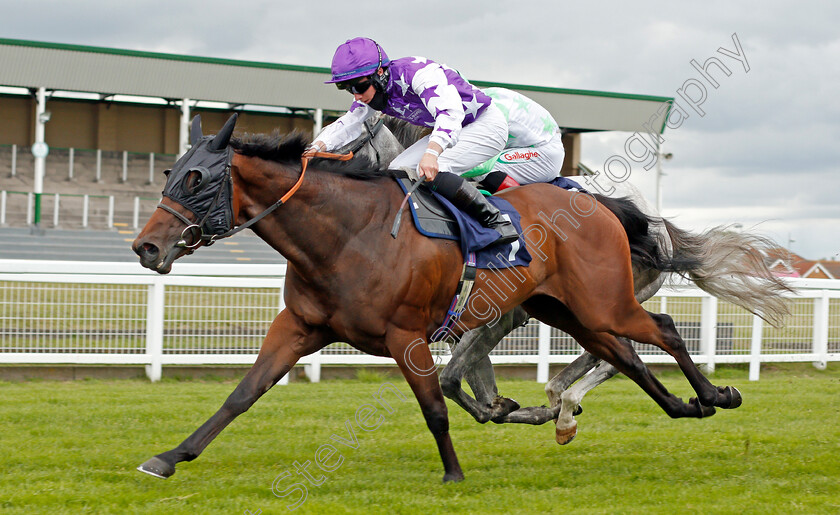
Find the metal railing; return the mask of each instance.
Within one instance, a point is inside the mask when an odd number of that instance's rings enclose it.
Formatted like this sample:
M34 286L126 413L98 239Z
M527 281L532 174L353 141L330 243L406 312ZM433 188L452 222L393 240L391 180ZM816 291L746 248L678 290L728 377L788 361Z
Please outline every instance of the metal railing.
M252 364L273 317L282 309L285 265L226 265L178 264L173 275L160 276L133 263L95 263L95 274L89 262L0 260L0 364L145 364L150 380L159 380L163 365ZM648 310L669 313L675 320L694 361L712 370L717 363L749 363L751 380L757 380L762 362L811 362L820 367L840 359L840 280L790 280L797 293L791 299L792 313L785 328L766 327L761 319L692 287L666 288L644 305ZM538 382L548 381L549 364L569 363L581 353L580 347L566 334L534 321L505 338L490 356L495 364L536 364ZM394 364L390 359L365 355L346 344L336 343L300 361L311 380L318 381L322 365ZM636 345L646 363L674 363L672 357L648 345ZM432 350L440 364L448 363L448 350L444 344L433 344Z
M50 218L42 217L42 225L51 222L51 227L59 227L64 224L86 228L93 226L115 227L116 207L116 196L106 195L43 193L42 198L44 213L53 212ZM34 218L34 194L30 192L11 191L1 190L0 195L0 226L7 225L10 217L17 217L27 225L32 225ZM142 214L150 216L159 198L134 196L130 216L131 228L138 229ZM21 197L26 199L24 208L21 202L12 207L13 197ZM101 213L93 221L91 214L94 211ZM66 201L77 199L72 205ZM125 225L129 224L127 217Z

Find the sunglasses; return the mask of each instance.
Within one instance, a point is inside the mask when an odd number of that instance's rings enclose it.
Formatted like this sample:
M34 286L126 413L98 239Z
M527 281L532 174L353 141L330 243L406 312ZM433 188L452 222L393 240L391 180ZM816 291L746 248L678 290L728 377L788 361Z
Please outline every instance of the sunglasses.
M350 83L351 82L337 83L338 89L348 91L352 94L362 94L368 90L372 85L370 81L366 79L362 80Z

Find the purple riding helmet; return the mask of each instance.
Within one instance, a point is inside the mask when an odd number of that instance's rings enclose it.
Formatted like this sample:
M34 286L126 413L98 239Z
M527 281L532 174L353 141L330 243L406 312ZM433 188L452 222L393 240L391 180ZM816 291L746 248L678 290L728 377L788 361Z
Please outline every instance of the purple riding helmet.
M337 48L333 58L331 67L332 79L324 83L337 83L374 74L379 67L386 66L391 62L384 50L372 39L362 37L348 40Z

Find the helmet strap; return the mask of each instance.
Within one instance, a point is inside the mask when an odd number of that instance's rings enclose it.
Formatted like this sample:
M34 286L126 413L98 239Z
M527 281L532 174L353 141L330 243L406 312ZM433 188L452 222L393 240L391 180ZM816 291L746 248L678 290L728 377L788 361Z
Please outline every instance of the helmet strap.
M377 70L382 67L380 65L371 77L371 82L376 90L384 94L386 90L389 81L390 73L388 68L384 68L384 72L380 75Z

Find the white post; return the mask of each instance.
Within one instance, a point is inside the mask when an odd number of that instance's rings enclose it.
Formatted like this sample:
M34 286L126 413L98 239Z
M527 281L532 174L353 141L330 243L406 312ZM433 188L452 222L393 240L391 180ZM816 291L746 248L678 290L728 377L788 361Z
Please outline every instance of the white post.
M538 332L538 353L537 376L536 380L540 383L547 383L549 379L549 365L550 343L551 328L547 325L541 322L540 321Z
M321 352L320 350L315 353L311 355L311 364L304 365L304 370L306 375L312 383L316 383L320 382L321 368Z
M0 225L5 225L6 221L6 208L7 192L4 190L0 192Z
M323 109L319 108L314 110L314 115L313 138L317 137L322 130L323 122Z
M288 385L291 374L293 369L291 369L275 384L280 385ZM285 308L284 291L284 287L281 287L280 291L279 300L279 311L282 312Z
M136 230L137 228L138 230L139 222L140 198L136 195L134 199L133 219L133 223L132 227Z
M45 88L40 86L37 91L36 121L35 128L35 144L45 143L45 113L46 111ZM43 193L43 181L45 173L45 157L35 157L34 166L34 183L33 190L36 195Z
M74 148L71 147L69 150L69 159L68 176L68 180L73 180L74 178Z
M122 169L122 173L121 182L124 183L128 182L128 151L123 151Z
M54 227L58 227L59 223L59 210L60 196L57 192L54 196L54 202L53 225Z
M155 159L155 155L153 152L149 154L149 175L148 184L154 184L154 179Z
M146 335L146 352L149 363L145 368L148 378L153 382L160 380L162 375L163 336L164 316L165 288L162 281L155 280L148 288L147 312Z
M705 373L713 373L715 369L715 362L717 331L717 319L718 299L712 296L702 297L701 318L700 343L700 351L706 358L706 362L703 366Z
M17 145L13 143L12 147L11 166L11 172L10 176L15 178L16 174L17 152Z
M34 164L34 176L33 193L35 194L34 203L34 224L40 227L43 189L43 184L45 173L45 161L48 148L45 142L45 124L48 119L46 112L46 108L45 87L39 87L37 91L36 119L35 128L35 141L33 147L33 153L35 153L35 145L42 147L35 155Z
M32 225L33 213L32 214L33 208L33 203L34 195L31 193L27 193L27 203L26 218L26 222L27 226Z
M821 290L821 296L814 300L814 320L813 343L813 352L817 357L818 361L813 362L813 366L820 370L824 370L827 366L829 318L829 307L830 301L827 290Z
M97 148L96 155L96 169L95 182L99 183L102 182L101 176L102 162L102 150Z
M84 228L88 228L89 208L89 195L85 194L83 197L82 227Z
M759 381L761 360L763 329L763 320L759 317L755 315L753 317L752 333L750 353L749 381Z
M114 199L114 195L108 197L108 205L107 228L113 228L114 218L114 208L115 204Z
M181 108L182 114L179 135L179 149L177 158L179 158L186 153L189 148L190 113L189 98L183 98Z

